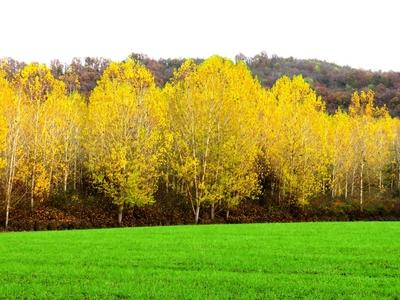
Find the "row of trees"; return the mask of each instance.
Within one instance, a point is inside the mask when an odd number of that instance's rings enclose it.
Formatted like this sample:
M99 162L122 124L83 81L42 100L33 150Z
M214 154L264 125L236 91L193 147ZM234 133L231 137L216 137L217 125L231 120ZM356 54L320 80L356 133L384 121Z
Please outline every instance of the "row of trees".
M305 205L313 198L357 198L362 210L366 191L370 193L398 189L400 185L400 125L397 119L391 118L386 110L374 107L374 94L370 90L353 93L349 114L338 110L334 115L327 115L323 101L300 76L280 78L271 89L264 89L243 61L234 62L214 55L200 64L189 59L175 71L170 81L161 89L157 86L151 72L136 60L130 59L123 62L110 62L87 101L78 93L53 76L45 65L29 64L12 76L7 71L9 66L3 65L0 72L0 164L3 174L0 179L5 211L5 226L8 226L10 210L21 201L28 202L32 211L57 193L73 190L79 193L95 190L114 203L118 209L118 223L122 222L123 209L128 205L152 204L156 191L162 186L182 196L191 206L196 224L202 207L209 207L213 219L216 207L224 208L228 216L230 207L237 205L241 200L260 197L275 199L280 203L294 203Z

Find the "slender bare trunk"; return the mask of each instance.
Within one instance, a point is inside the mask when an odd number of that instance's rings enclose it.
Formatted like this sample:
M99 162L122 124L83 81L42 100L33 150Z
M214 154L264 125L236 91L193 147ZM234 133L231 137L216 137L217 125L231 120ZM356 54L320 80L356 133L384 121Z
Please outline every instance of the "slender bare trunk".
M6 210L5 226L6 231L8 229L9 219L10 204L10 200L9 198L7 199Z
M73 189L76 190L77 184L77 157L75 153L74 166L73 182Z
M69 176L67 168L64 173L64 193L68 192L67 191L68 181L68 174Z
M47 198L49 198L52 192L53 176L53 163L51 163L51 165L49 175L49 189L47 193Z
M124 207L123 205L119 205L118 208L118 225L121 226L122 224L123 211Z
M335 198L336 183L335 170L335 166L333 169L332 177L332 181L333 185L332 183L331 197L334 198Z
M31 210L33 213L34 207L34 196L35 180L35 176L36 174L35 169L36 169L34 164L33 170L31 182L31 187L30 200L30 204Z
M211 203L211 220L214 220L215 218L215 204L213 203Z
M356 167L354 167L353 170L352 179L351 192L351 196L355 195L354 194L355 180Z
M398 171L398 180L397 187L400 191L400 164L399 162Z
M9 169L8 176L6 192L6 213L5 226L6 230L8 228L9 220L9 215L11 203L11 195L13 187L13 183L15 170L16 154L13 150L13 152L11 156Z
M363 174L364 166L364 162L362 159L360 167L360 208L362 212L363 210Z
M200 204L201 203L196 203L195 216L195 224L198 224L199 222L200 205Z

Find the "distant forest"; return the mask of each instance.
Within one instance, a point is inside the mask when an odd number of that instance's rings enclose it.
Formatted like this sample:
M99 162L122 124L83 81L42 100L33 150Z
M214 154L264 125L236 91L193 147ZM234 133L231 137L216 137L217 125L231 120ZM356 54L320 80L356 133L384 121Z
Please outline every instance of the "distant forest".
M400 116L400 72L375 72L367 70L352 68L348 66L340 66L329 62L312 59L283 58L275 55L270 56L263 52L253 57L248 57L242 54L237 55L235 60L241 60L245 62L264 87L271 88L277 79L285 75L290 77L301 74L305 80L323 99L326 103L326 108L329 113L333 113L340 107L347 112L352 94L356 91L367 90L373 90L375 94L375 102L377 106L386 106L392 116ZM77 58L67 65L57 60L53 60L50 66L51 72L55 78L64 81L69 92L78 91L87 98L95 87L105 68L109 65L110 61L103 58L88 57L83 60ZM153 59L143 54L133 53L130 57L140 61L153 75L158 86L163 87L172 77L174 69L178 69L186 59L180 58L169 58ZM27 64L8 57L8 61L10 75L15 74ZM202 63L204 59L196 58L195 63Z

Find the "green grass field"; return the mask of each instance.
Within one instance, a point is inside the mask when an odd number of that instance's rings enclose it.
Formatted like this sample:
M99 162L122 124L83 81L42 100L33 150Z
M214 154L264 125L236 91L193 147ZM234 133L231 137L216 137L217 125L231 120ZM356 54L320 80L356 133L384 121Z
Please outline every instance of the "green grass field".
M308 223L229 225L181 226L68 231L0 233L0 298L65 298L69 299L86 298L201 299L279 299L283 298L338 299L377 298L400 299L400 222L358 222L354 223Z

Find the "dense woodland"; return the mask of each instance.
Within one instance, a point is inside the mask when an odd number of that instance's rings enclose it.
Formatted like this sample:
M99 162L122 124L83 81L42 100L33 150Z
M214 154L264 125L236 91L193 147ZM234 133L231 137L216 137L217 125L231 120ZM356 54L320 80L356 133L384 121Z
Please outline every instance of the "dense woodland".
M400 114L400 74L393 72L382 73L352 69L314 60L301 60L270 57L263 53L251 59L239 54L234 62L215 55L205 60L153 59L135 53L122 63L89 57L83 61L75 59L68 65L53 60L50 67L40 64L24 64L11 59L2 60L0 67L0 137L1 199L0 218L3 228L32 229L126 225L287 220L373 218L400 218L400 122L396 116Z

